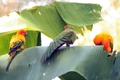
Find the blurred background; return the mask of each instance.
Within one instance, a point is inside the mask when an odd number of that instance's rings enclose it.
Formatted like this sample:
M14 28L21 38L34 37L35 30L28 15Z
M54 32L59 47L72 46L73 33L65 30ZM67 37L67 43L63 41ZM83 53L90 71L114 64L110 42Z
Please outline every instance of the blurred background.
M100 22L93 25L93 27L92 31L90 31L85 28L84 27L83 33L84 31L84 36L83 36L80 34L78 34L79 38L80 39L76 41L74 45L94 45L93 43L93 39L95 36L96 35L100 33L101 32L107 32L111 34L114 39L114 50L116 50L116 48L119 52L120 48L120 34L119 36L120 32L120 0L56 0L57 1L63 1L72 2L89 3L96 3L101 5L102 7L101 16L102 14L103 21ZM53 3L55 0L0 0L0 17L1 17L15 10L21 10L26 8L30 8L36 5L41 6L41 5L43 6L44 5ZM42 45L44 46L48 46L49 44L52 40L53 39L51 39L46 36L42 34ZM59 80L59 78L54 78L56 79L52 79L55 80ZM44 41L49 39L49 41L45 42Z

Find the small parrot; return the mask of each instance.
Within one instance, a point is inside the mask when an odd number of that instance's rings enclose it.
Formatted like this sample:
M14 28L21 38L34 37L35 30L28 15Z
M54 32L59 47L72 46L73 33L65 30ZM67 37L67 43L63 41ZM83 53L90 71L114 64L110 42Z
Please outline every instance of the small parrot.
M50 44L45 51L40 61L42 63L44 63L52 54L64 44L66 44L67 47L69 47L71 43L72 45L77 38L78 40L78 37L75 32L73 28L70 26L66 25L65 27L64 25L64 31L59 34Z
M8 57L9 61L6 67L6 71L8 71L10 64L13 59L17 54L17 51L23 50L24 49L24 45L26 41L25 37L27 34L26 30L22 29L18 31L16 35L13 35L10 41L10 49L9 54L8 52L9 58Z
M92 41L96 44L94 45L103 45L104 46L104 50L105 50L109 53L111 53L113 50L113 39L111 35L107 33L103 32L95 36L94 40ZM112 56L110 54L107 56Z

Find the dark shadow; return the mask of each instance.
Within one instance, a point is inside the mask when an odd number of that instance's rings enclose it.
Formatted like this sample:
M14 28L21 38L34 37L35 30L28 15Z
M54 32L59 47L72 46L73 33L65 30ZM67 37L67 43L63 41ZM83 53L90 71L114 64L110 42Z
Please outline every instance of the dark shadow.
M78 73L73 71L71 71L67 73L60 76L58 77L62 80L87 80L85 78Z

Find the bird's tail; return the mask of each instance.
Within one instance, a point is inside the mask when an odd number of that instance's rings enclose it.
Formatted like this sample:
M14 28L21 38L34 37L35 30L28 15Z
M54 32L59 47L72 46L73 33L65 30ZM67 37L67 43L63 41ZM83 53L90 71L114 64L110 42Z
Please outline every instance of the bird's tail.
M16 51L12 53L14 55L9 56L12 58L10 58L8 63L6 67L6 70L7 72L12 61L16 55Z
M49 46L47 48L42 57L40 61L40 63L44 63L54 52L64 44L64 42L58 42L55 41L51 42Z
M6 67L6 71L8 71L10 65L13 59L11 59L8 63Z
M11 51L8 53L10 55L14 53L17 49L15 48L9 50Z

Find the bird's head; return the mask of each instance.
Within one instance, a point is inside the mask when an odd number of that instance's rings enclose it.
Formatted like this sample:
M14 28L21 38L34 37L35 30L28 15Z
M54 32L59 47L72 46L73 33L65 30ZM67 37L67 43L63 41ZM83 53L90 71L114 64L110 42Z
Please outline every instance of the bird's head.
M23 29L20 30L16 33L19 34L20 34L24 36L27 36L27 31Z
M72 29L74 28L68 25L65 25L64 28L64 30L68 29Z

